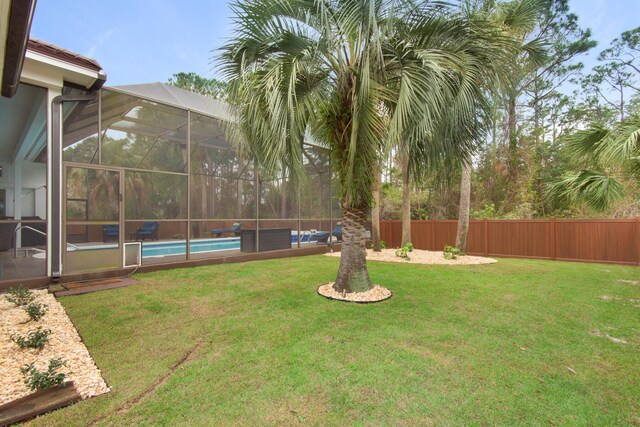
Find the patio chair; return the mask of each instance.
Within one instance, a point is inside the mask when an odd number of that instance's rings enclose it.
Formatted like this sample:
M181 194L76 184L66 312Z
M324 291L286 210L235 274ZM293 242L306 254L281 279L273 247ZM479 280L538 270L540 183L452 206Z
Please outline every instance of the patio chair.
M108 225L103 225L103 242L107 242L109 240L118 240L119 238L119 225L117 224L110 224Z
M147 237L153 240L158 240L158 233L159 223L154 221L152 222L144 222L142 226L136 230L136 240L142 240L144 241Z
M236 237L240 236L241 223L234 223L231 227L227 228L222 228L212 229L210 232L211 236L216 238L221 237L225 233L233 233Z
M336 237L338 241L342 241L342 225L340 221L339 223L337 223L334 229L331 234Z
M315 240L318 243L328 243L329 237L334 235L338 241L342 241L342 224L338 222L331 233L325 231L321 231L317 232L310 237L311 241Z

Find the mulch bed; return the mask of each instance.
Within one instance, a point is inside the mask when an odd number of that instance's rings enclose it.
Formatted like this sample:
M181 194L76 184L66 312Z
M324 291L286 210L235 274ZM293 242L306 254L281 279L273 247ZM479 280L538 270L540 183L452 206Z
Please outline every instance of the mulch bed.
M83 399L106 393L109 389L73 324L62 306L53 295L44 290L37 290L33 293L37 296L34 302L48 305L48 312L38 321L31 321L24 310L5 300L4 295L0 295L0 405L1 405L31 394L19 369L26 364L33 363L40 372L46 370L49 360L61 357L67 365L58 370L65 373L67 381L73 381L75 388ZM11 334L25 335L38 327L51 330L48 343L41 350L30 348L22 349L10 339Z

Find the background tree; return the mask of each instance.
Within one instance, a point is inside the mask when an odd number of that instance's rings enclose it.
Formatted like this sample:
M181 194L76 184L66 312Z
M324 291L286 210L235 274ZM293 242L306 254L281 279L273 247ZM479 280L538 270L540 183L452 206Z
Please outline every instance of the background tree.
M551 68L544 79L538 78L537 83L520 91L516 98L514 120L510 124L506 96L501 93L486 98L491 104L488 118L481 121L487 127L487 135L476 144L471 170L470 218L501 218L580 217L597 216L632 217L640 215L640 190L625 170L600 170L601 165L587 164L575 158L568 144L569 137L579 131L596 125L610 130L618 127L622 117L625 123L640 112L640 98L635 89L638 85L638 28L624 32L603 50L594 69L584 72L579 62L587 51L578 53L559 66L566 71L556 77ZM459 211L465 199L460 197L461 165L451 168L439 169L428 178L412 184L410 198L411 218L418 218L418 207L429 219L460 219ZM565 203L556 203L546 195L549 186L581 170L605 172L624 187L623 197L612 199L607 209L600 211L577 199L565 199ZM395 161L390 165L385 163L382 186L381 217L387 219L401 219L402 201L401 187L400 163ZM614 67L627 74L620 79L623 95L602 78L586 80L595 73L613 69ZM510 126L515 124L515 151L509 144ZM575 17L571 20L578 28L578 34L587 34L588 30L581 30ZM516 81L523 82L521 73L512 72ZM528 64L524 56L516 65ZM509 168L510 161L515 161L515 171ZM546 46L555 46L552 37ZM527 39L540 32L537 28ZM473 2L479 6L484 2Z
M590 125L586 130L579 129L567 134L564 151L572 159L571 166L564 174L548 184L546 197L555 208L568 208L572 206L585 206L599 213L605 212L629 195L637 206L628 213L640 214L640 207L635 196L638 191L637 184L640 180L638 164L640 129L640 110L636 101L640 96L640 26L634 30L623 32L621 36L613 40L610 47L602 51L598 57L599 65L595 66L592 72L581 79L586 97L585 108L595 110L582 115L582 120ZM614 110L619 121L613 122L614 115L601 113Z
M167 83L174 86L205 96L215 99L223 100L226 98L227 84L224 82L215 78L206 78L201 76L194 72L181 72L175 73L168 79Z
M478 80L474 83L478 85L482 97L478 100L489 108L482 108L478 107L476 113L465 117L456 117L456 107L444 122L446 127L456 129L451 137L467 138L477 143L489 129L491 124L491 119L495 114L495 108L492 104L499 94L499 89L514 87L511 71L519 58L531 66L540 63L545 53L538 45L539 41L535 39L527 43L523 42L522 49L513 51L513 57L506 56L502 58L505 62L497 68L497 73L484 80ZM512 20L516 12L510 9L522 7L519 3L511 3L496 6L494 2L467 2L467 13L481 16L493 22L499 27L508 28L512 37L516 40L523 40L523 36L531 32L537 24L538 10L531 10L517 25ZM461 169L460 199L458 214L458 222L455 246L465 252L469 222L471 186L472 156L468 155L458 158Z
M640 183L640 116L634 116L628 120L619 123L611 128L594 125L587 130L579 131L568 137L568 149L579 164L584 165L582 169L565 173L558 181L549 186L547 194L554 204L576 204L583 203L595 210L601 212L607 209L616 201L621 199L625 194L625 180L631 185Z
M598 63L591 72L583 76L579 80L588 99L589 104L598 106L602 101L605 106L618 112L619 120L623 121L628 110L628 103L640 95L640 27L631 30L623 32L620 37L613 40L610 47L602 51L598 57ZM598 117L602 122L603 116Z
M535 28L520 35L523 40L536 39L546 42L548 54L544 61L531 61L529 57L523 54L519 61L514 63L510 68L513 82L503 90L504 123L499 131L504 139L504 148L497 150L497 158L493 166L498 167L498 175L494 177L496 185L492 190L500 192L493 200L500 211L507 211L519 207L528 206L528 216L533 215L531 182L532 162L532 153L542 138L544 131L544 104L560 87L577 73L583 66L574 60L595 46L595 42L591 38L590 30L579 28L577 15L570 13L568 0L542 0L542 17Z

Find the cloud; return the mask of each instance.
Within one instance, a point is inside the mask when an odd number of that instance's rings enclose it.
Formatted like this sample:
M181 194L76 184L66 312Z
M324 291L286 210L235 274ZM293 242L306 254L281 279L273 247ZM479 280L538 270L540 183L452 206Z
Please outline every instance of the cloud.
M113 28L105 31L98 35L93 43L85 54L85 56L92 58L96 53L100 47L110 39L114 33L120 30L117 28Z

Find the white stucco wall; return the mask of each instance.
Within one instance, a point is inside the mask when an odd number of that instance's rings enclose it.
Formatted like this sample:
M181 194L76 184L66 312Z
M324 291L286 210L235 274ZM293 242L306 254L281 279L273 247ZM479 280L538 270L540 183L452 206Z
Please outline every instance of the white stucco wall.
M43 219L46 219L46 164L38 163L24 162L22 166L22 189L20 198L22 203L22 216L38 216ZM8 216L12 216L15 212L14 195L14 171L13 164L8 159L0 159L0 164L3 170L0 180L0 187L6 190L6 211Z

